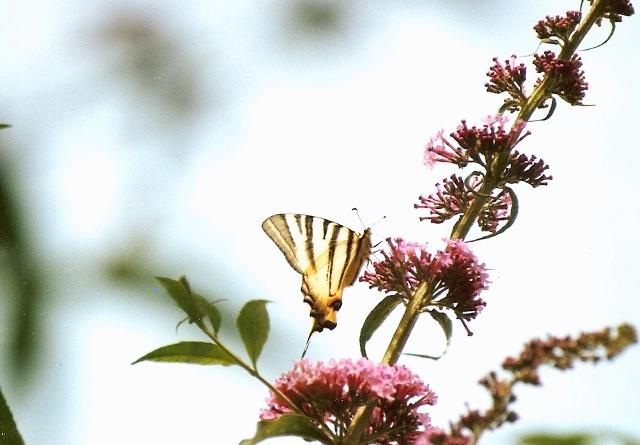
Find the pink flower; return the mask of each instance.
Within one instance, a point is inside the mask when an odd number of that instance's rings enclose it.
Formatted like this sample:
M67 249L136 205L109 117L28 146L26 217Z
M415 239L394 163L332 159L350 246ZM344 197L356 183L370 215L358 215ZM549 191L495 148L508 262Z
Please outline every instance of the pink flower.
M577 26L580 22L582 15L579 11L568 11L565 17L555 16L556 17L546 16L545 20L540 20L534 27L538 38L547 42L547 43L562 42L567 42Z
M498 229L500 223L508 220L510 216L512 204L511 196L505 190L496 197L492 199L483 207L477 220L478 224L483 231L495 233Z
M430 215L425 217L420 217L420 220L429 220L433 223L438 224L466 211L475 197L474 191L478 189L481 184L477 177L473 177L470 185L473 189L469 190L465 184L462 177L452 174L450 178L446 178L440 183L436 183L436 193L426 197L419 196L419 203L413 205L415 209L422 208L429 210Z
M350 359L332 360L327 363L319 362L313 363L306 358L294 363L293 369L285 373L275 382L275 386L309 417L319 423L325 423L339 438L346 431L357 408L371 401L375 404L369 426L364 433L373 441L366 443L379 444L398 444L411 443L416 435L430 427L430 420L427 415L418 411L423 406L436 404L437 397L421 379L407 368L400 365L391 366L380 364L362 358L355 361ZM272 393L267 400L267 409L262 410L260 417L263 420L271 420L293 411Z
M445 249L432 254L427 251L426 245L408 243L399 238L394 240L388 239L389 251L381 251L384 260L373 263L374 272L366 271L360 280L368 283L370 288L374 288L403 299L409 299L419 284L425 281L430 281L433 293L424 303L424 308L441 309L450 309L467 329L465 322L476 317L486 304L478 295L487 288L488 278L485 265L481 264L465 243L459 240L448 240Z
M424 432L413 445L470 445L472 442L469 436L462 434L455 433L449 434L438 428L433 427Z
M581 58L574 54L570 60L557 59L555 53L551 51L546 51L541 55L535 54L533 62L539 73L543 73L550 78L550 93L557 95L572 105L580 105L588 87L588 83L585 80L584 71L581 70L582 64ZM542 79L538 79L536 86L540 83Z
M423 161L425 165L432 167L437 162L453 163L461 169L471 163L475 163L485 168L497 154L510 150L519 142L521 133L525 125L525 121L517 121L511 128L507 128L508 117L498 114L484 118L484 125L480 128L474 126L469 129L464 119L454 132L450 134L450 138L445 137L442 130L432 137L426 146Z
M536 155L529 157L516 151L511 153L508 166L503 175L503 182L510 183L525 182L533 187L537 187L542 185L546 185L554 177L543 174L549 168L542 159L537 159Z
M440 130L430 140L426 145L424 154L423 163L430 168L433 168L436 162L443 162L456 164L461 168L467 165L470 161L463 151L460 147L455 147L443 134L444 130Z

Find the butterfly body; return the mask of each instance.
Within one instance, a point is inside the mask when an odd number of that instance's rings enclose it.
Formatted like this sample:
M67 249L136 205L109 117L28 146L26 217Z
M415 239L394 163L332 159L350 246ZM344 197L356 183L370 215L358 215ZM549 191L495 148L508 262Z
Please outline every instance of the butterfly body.
M337 324L336 315L342 304L342 295L344 288L352 285L357 278L361 268L368 258L371 249L370 230L368 229L361 235L341 225L323 218L299 214L277 214L266 219L261 226L282 252L292 268L302 275L302 283L301 290L304 296L304 300L310 307L310 315L313 319L313 323L311 333L335 328Z

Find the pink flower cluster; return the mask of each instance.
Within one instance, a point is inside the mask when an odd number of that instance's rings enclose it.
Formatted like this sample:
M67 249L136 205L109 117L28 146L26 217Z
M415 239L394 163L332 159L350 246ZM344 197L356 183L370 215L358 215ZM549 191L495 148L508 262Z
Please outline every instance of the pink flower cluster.
M489 201L482 209L478 217L478 224L482 231L495 233L497 230L500 223L508 220L510 216L512 205L513 205L511 195L505 191L502 191L497 197Z
M448 240L445 249L433 255L428 252L425 245L410 243L398 238L394 241L388 238L389 252L382 251L384 260L373 263L374 272L366 271L360 280L369 283L369 287L391 294L397 295L407 300L422 281L429 281L433 290L431 300L423 303L425 307L429 307L452 310L465 326L465 322L475 318L486 304L479 296L480 292L487 288L488 278L485 265L481 264L465 243L459 240Z
M634 14L634 9L631 2L628 0L608 0L603 13L602 17L607 19L613 22L622 22L622 16L630 16ZM594 0L588 0L588 1L592 5ZM601 20L596 22L600 26Z
M534 156L528 156L513 149L529 132L522 134L525 123L519 120L509 129L506 125L508 119L503 115L486 116L481 127L468 127L465 121L447 139L441 130L426 144L423 163L432 168L436 162L450 163L462 168L471 163L479 165L486 173L476 171L471 173L466 180L456 174L444 179L442 185L436 184L436 192L427 196L419 196L419 203L414 204L414 208L423 208L429 210L429 215L419 218L438 224L466 212L480 193L486 178L490 176L495 188L503 190L495 196L487 196L481 212L479 223L481 230L496 233L501 222L509 220L513 203L506 186L520 182L525 182L534 187L546 184L553 178L545 173L548 168L544 161ZM496 156L503 156L497 160L502 168L495 169Z
M549 168L542 159L538 159L534 154L530 157L515 150L510 156L508 165L502 177L503 182L508 183L526 182L534 188L543 185L547 185L549 181L554 178L543 173Z
M526 96L524 88L524 83L526 79L526 66L522 63L516 64L516 56L514 55L502 64L497 57L493 59L494 64L487 73L489 80L485 85L486 90L491 93L498 94L505 92L511 97L505 99L504 103L501 109L512 112L518 111L526 101Z
M422 196L418 198L420 203L414 204L414 208L424 208L429 210L430 215L418 218L421 220L429 220L433 223L440 224L458 214L464 213L468 208L475 197L474 190L478 188L479 183L470 184L474 189L469 190L460 176L453 175L449 178L445 178L442 183L436 183L436 192L426 197Z
M506 126L508 118L498 114L484 118L482 127L468 127L464 120L450 136L458 144L456 145L443 136L442 130L425 146L424 164L430 167L434 166L436 162L452 163L462 168L471 163L475 163L483 167L487 167L495 156L503 152L508 151L518 142L518 138L525 125L524 121L518 121L509 130Z
M477 175L469 177L466 183L462 178L453 174L450 178L445 178L442 184L436 183L436 193L426 196L418 196L419 203L413 204L416 209L423 208L429 211L429 216L421 216L419 220L428 220L435 224L439 224L465 212L476 198L483 179ZM478 217L478 225L482 231L495 233L498 229L499 225L510 218L513 203L508 192L504 190L496 196L488 200L482 208ZM506 177L518 177L533 185L544 185L544 181L552 178L540 174L530 179L534 173L538 174L537 164L530 165L529 159L515 151L508 167ZM542 164L542 171L548 167ZM532 157L530 162L534 162L536 158Z
M549 77L550 81L549 92L558 96L567 102L573 105L581 105L589 83L585 82L584 71L581 70L582 64L581 58L574 54L570 60L558 59L553 51L546 51L541 55L535 54L533 62L539 73L544 73ZM542 79L538 79L536 85L540 83Z
M537 37L547 43L554 43L556 38L561 42L566 43L577 26L580 22L582 15L579 11L568 11L565 17L557 16L546 16L545 20L540 20L534 27Z
M293 369L285 373L275 382L275 386L312 420L326 425L339 437L346 432L357 409L365 404L374 403L374 407L368 428L365 431L365 443L390 445L395 444L413 444L420 435L431 428L429 415L418 411L422 406L435 404L438 398L421 379L407 368L400 365L382 365L362 358L355 361L350 359L332 360L325 364L304 359L294 363ZM271 420L293 411L272 393L267 400L268 408L262 411L260 416L261 420Z

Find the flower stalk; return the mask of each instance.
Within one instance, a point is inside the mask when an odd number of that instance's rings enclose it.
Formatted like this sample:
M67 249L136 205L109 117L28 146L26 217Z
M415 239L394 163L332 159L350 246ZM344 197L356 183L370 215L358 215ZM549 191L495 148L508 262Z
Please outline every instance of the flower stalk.
M464 240L479 217L483 209L492 197L495 190L504 188L503 178L508 168L513 148L521 140L525 125L517 124L519 122L528 122L537 109L545 107L545 102L553 98L554 93L564 98L563 94L554 90L559 76L551 71L542 71L544 75L536 84L532 92L520 105L520 109L510 136L509 149L499 151L487 164L482 183L476 193L475 197L453 227L450 237L453 240ZM573 62L577 88L574 92L573 100L568 101L574 105L578 105L582 97L580 87L586 88L586 84L581 84L581 72L577 71L581 65L580 59L574 57L576 50L594 24L599 24L607 13L612 21L611 14L606 12L612 0L593 0L586 16L567 40L563 44L557 59L560 65L562 61ZM398 360L425 303L433 298L433 290L428 281L422 281L413 294L405 308L403 316L390 341L382 360L384 364L395 364ZM370 405L361 407L354 417L347 436L347 444L359 444L364 430L369 421L372 409ZM477 441L482 431L473 431ZM503 400L507 405L509 400Z

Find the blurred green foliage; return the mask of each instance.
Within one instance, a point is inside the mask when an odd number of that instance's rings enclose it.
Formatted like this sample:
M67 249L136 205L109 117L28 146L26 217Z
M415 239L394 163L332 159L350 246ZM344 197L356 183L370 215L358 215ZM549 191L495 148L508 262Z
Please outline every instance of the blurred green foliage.
M0 444L5 445L24 445L24 442L17 428L11 412L1 391L0 392Z
M9 280L5 285L5 297L9 302L11 323L8 356L3 358L10 363L10 368L19 383L26 381L31 374L33 360L41 329L38 320L43 297L42 286L43 277L36 250L32 249L30 236L25 223L27 217L25 208L19 200L22 195L16 188L16 183L13 179L12 171L7 163L0 160L0 248L3 252L2 261L3 276Z
M604 445L608 444L631 445L640 445L640 441L622 434L613 432L604 432L600 433L596 432L560 433L551 433L539 432L537 433L532 433L522 436L517 442L518 445Z

